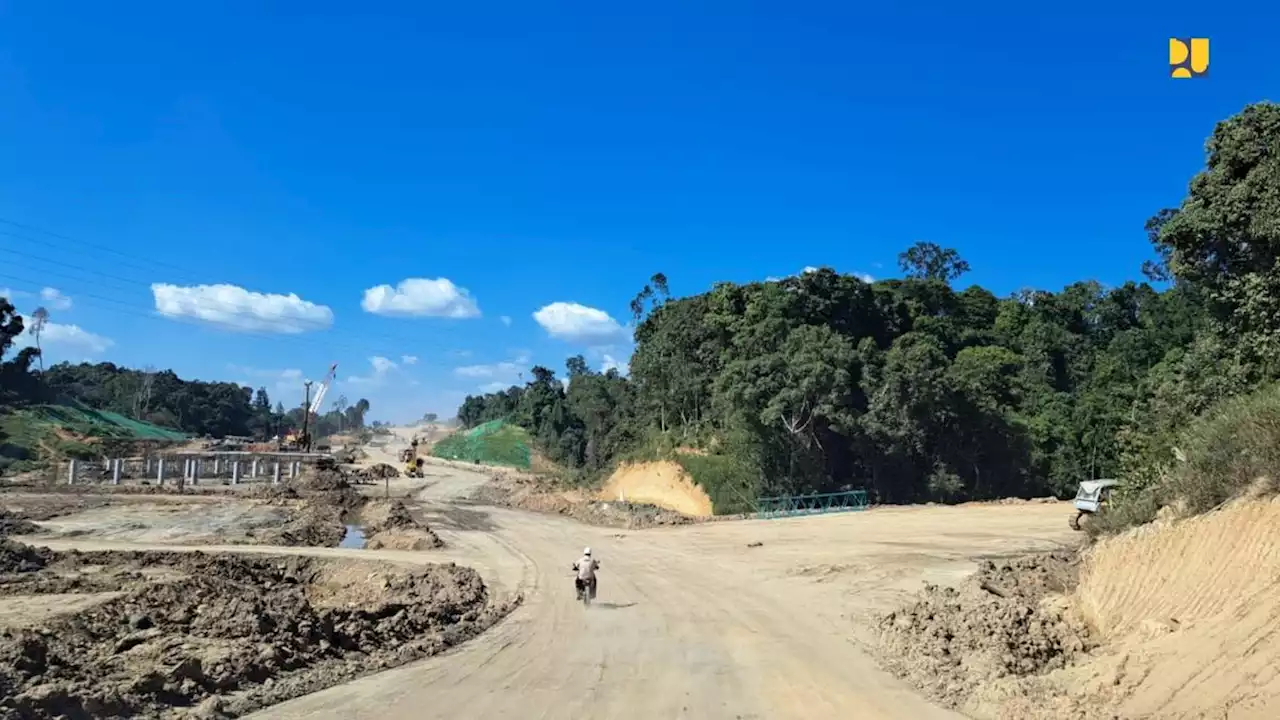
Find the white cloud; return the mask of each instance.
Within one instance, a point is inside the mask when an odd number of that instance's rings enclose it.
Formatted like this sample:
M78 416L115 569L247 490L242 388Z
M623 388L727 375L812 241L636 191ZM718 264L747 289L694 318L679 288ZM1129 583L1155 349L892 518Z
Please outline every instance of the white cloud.
M304 378L303 371L297 368L271 369L258 368L229 364L227 368L241 379L235 381L242 386L251 387L269 387L273 402L282 402L282 395L288 394L288 401L284 404L292 406L295 397L300 402L304 395Z
M591 344L601 344L625 338L627 330L604 311L574 303L556 302L545 306L533 313L533 317L552 337L572 342Z
M454 373L460 377L477 378L490 378L500 376L514 376L522 371L522 366L512 362L500 362L500 363L472 365L455 368Z
M447 278L430 279L418 278L407 278L394 287L385 284L366 289L363 296L362 307L366 312L389 316L404 316L466 318L479 317L481 313L476 302L465 288L458 287Z
M402 363L406 365L413 365L417 363L419 359L417 356L409 355L402 355L401 358Z
M229 284L201 285L186 287L156 282L151 286L157 312L168 318L188 318L226 329L237 331L295 334L329 327L333 321L333 313L329 307L304 300L294 293L286 295L259 293Z
M511 317L505 315L501 315L499 319L504 325L509 327L512 323Z
M481 364L457 367L454 371L455 375L466 378L492 381L481 386L480 390L484 392L496 392L495 388L504 389L521 382L522 374L528 369L531 357L527 351L521 350L515 352L511 360L488 364Z
M382 383L390 372L398 368L397 364L389 359L381 356L373 356L368 359L372 368L372 374L365 376L352 376L348 377L347 382L354 384L376 385Z
M869 274L861 272L855 272L851 274L866 283L871 283L875 281L875 278ZM801 275L818 272L821 268L813 266L805 266L800 273L789 277L795 277ZM779 282L787 278L775 276L767 276L765 279L766 282Z
M619 361L611 355L606 353L602 357L601 371L606 373L610 370L616 370L621 374L625 376L629 373L629 362L625 361Z
M61 293L58 289L50 287L45 287L40 292L40 296L49 309L58 310L67 310L71 308L73 303L71 298Z
M77 325L47 322L40 334L40 345L45 352L55 351L63 355L91 356L99 355L116 344L111 339L85 330ZM21 347L34 347L36 344L29 317L23 317L25 327L24 332L15 339L15 344Z

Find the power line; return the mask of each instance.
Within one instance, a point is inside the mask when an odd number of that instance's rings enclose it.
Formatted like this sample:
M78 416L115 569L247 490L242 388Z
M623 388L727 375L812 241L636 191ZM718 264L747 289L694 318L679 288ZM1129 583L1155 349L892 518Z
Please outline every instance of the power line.
M91 303L82 304L104 312L156 321L172 322L206 329L213 328L234 335L246 336L283 343L299 343L328 349L343 348L364 355L371 352L368 346L360 347L338 340L312 338L296 335L275 333L260 330L244 329L221 325L184 316L170 316L161 314L153 310L149 312L136 306L119 300L90 293L79 292L73 297L85 297L120 307L105 307ZM31 287L39 287L42 283L6 273L0 273L0 278L21 283Z
M1 217L0 222L5 224L110 252L123 257L136 259L173 269L179 274L201 285L214 284L197 279L194 274L177 266L131 255L114 249L62 235L12 221ZM152 292L150 283L120 276L66 262L6 248L0 248L2 252L60 267L86 272L93 276L101 277L125 283L131 289L135 286L144 286L148 293ZM411 338L373 332L372 336L382 340L409 345L413 345L422 342L421 338ZM255 313L238 308L219 309L222 313L236 317L260 319ZM0 230L0 234L52 247L56 247L42 240L31 238ZM75 282L98 282L97 280L71 276L60 275ZM38 268L40 272L58 276L58 273ZM315 326L316 330L326 329Z
M187 273L187 269L183 268L150 258L145 258L127 253L111 247L90 242L0 217L0 223L23 230L54 238L85 247L91 248L126 258L132 258L181 273ZM4 234L29 240L33 239L6 232Z

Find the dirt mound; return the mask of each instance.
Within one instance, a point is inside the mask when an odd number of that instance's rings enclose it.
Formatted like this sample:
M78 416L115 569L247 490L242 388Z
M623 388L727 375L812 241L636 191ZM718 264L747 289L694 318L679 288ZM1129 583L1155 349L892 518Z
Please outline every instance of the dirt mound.
M372 466L362 468L358 468L353 471L352 475L358 482L371 483L389 478L396 478L400 477L400 471L393 466L385 463L379 463Z
M18 535L31 534L39 531L40 527L26 518L21 513L14 513L4 508L0 508L0 537L11 535Z
M628 502L655 506L695 517L705 517L713 515L712 501L705 491L695 483L686 471L677 463L668 461L622 464L608 479L599 494L599 500Z
M977 572L957 588L928 585L913 605L885 616L879 626L879 650L886 668L923 689L936 700L952 708L966 708L972 692L998 678L1026 676L1060 668L1091 646L1090 632L1081 619L1069 610L1061 595L1075 587L1078 565L1072 552L1059 552L998 561L983 561Z
M390 502L382 501L370 502L361 513L367 538L366 547L371 549L424 550L443 547L444 543L429 526L414 519L408 507L399 499Z
M44 548L37 548L6 539L0 538L0 573L6 574L35 572L43 569L54 560L55 554L51 551Z
M439 652L480 632L511 608L490 605L486 588L475 571L451 564L408 569L379 563L328 562L315 559L153 553L160 562L185 570L181 577L133 589L116 598L48 621L43 627L0 630L0 717L173 717L176 710L196 708L206 717L241 714L374 671Z
M608 527L635 529L657 526L684 525L702 520L659 507L638 503L594 500L577 490L562 490L551 487L542 479L517 472L504 472L493 475L490 480L475 491L471 498L474 502L571 517L585 523Z

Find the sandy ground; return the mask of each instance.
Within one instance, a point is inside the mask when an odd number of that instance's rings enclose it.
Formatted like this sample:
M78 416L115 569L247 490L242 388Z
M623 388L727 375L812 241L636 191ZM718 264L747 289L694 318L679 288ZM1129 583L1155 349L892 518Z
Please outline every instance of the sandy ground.
M931 704L877 666L870 653L875 616L902 603L925 582L955 583L976 568L975 559L1077 543L1080 538L1066 527L1066 505L1034 504L888 509L805 518L717 523L634 531L594 527L550 515L479 506L465 501L489 476L455 465L432 462L424 479L392 479L391 494L413 493L417 511L446 542L444 550L410 551L228 546L225 551L367 558L417 564L452 560L477 569L495 597L522 595L526 601L495 628L449 653L367 677L260 711L260 718L646 718L940 718L961 716ZM600 593L588 610L574 600L569 567L585 544L602 560ZM142 543L81 538L33 538L28 541L58 549L166 548L163 542ZM369 462L386 462L400 448L395 442L370 450ZM369 486L360 490L376 497L384 488Z

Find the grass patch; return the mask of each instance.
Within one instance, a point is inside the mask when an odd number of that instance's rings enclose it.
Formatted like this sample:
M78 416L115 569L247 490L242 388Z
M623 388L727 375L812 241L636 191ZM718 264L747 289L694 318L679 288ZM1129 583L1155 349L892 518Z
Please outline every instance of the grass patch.
M715 515L727 515L754 512L756 508L755 471L746 463L734 457L722 455L702 455L676 452L673 458L710 497Z

